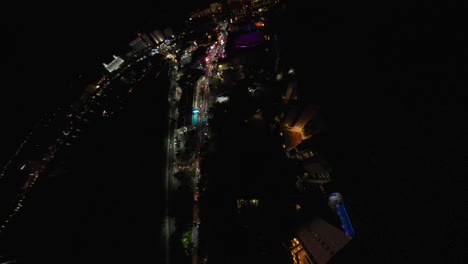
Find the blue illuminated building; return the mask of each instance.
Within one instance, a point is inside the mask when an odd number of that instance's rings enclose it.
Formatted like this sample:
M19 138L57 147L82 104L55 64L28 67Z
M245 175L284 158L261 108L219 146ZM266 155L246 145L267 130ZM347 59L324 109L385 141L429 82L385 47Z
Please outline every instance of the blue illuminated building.
M342 195L339 193L331 193L329 196L329 206L336 210L337 214L339 218L343 229L346 235L350 237L354 237L355 236L355 232L344 204Z

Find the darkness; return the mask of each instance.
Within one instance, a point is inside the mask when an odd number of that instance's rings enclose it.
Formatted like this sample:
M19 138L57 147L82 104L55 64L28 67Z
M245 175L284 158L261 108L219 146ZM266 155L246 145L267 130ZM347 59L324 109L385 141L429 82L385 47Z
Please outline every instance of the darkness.
M304 97L320 105L328 126L329 157L341 182L357 227L378 263L411 263L425 259L432 263L463 263L460 233L462 226L461 195L456 186L463 186L462 174L466 172L465 150L467 130L463 126L467 119L466 102L466 38L461 19L465 10L454 6L440 6L427 2L422 6L411 6L394 2L390 4L358 5L352 2L345 5L314 3L308 9L298 1L290 1L289 13L282 23L287 41L282 42L290 53L287 59L296 65ZM39 117L76 92L69 83L80 74L99 68L102 62L108 61L122 43L128 43L139 29L172 26L180 22L191 8L185 1L166 1L147 5L129 4L104 8L88 5L69 5L29 15L20 7L10 9L11 18L1 18L4 37L2 44L2 94L0 98L1 137L0 163L6 161ZM208 1L190 1L191 5L205 6ZM49 8L40 3L42 10Z
M466 143L466 130L463 124L467 116L466 105L466 48L459 46L466 39L459 26L459 15L454 7L438 6L428 3L424 6L390 5L358 6L354 3L339 7L313 4L309 10L296 3L293 15L284 21L291 26L286 30L292 40L289 48L293 55L291 59L300 67L300 84L305 90L303 95L321 106L329 127L328 136L329 156L336 170L336 176L346 188L345 193L358 229L375 255L377 263L409 263L426 260L432 263L462 263L460 239L456 234L460 228L461 215L458 208L460 195L456 194L455 187L462 183L464 163L462 152ZM311 41L303 41L303 36L309 37Z

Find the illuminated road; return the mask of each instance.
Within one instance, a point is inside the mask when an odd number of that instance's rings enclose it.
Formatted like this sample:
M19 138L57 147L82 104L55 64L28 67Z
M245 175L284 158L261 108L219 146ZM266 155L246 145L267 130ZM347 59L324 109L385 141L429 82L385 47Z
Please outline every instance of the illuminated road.
M169 215L170 197L171 194L175 189L173 177L174 173L174 139L177 116L176 112L177 106L171 99L175 93L177 85L176 80L176 64L170 63L169 72L171 82L168 95L169 99L168 124L168 128L166 146L166 160L164 181L165 183L165 195L166 205L164 211L164 216L163 236L165 248L165 263L170 263L170 238L173 234L175 230L175 218Z
M193 116L192 121L192 125L196 127L198 138L196 139L197 147L194 157L187 161L181 160L176 160L175 155L175 136L178 118L177 114L178 102L176 99L176 91L178 87L177 80L181 77L178 70L181 59L177 55L170 53L166 55L169 62L169 74L171 81L168 97L169 106L168 127L167 138L166 143L165 186L166 191L165 195L166 205L164 213L163 237L165 248L165 263L171 263L170 254L171 256L170 242L175 230L175 218L169 214L170 202L174 197L171 197L177 188L176 184L177 180L174 179L174 174L181 168L197 171L194 187L194 193L198 194L197 190L200 174L199 161L198 163L199 148L204 139L207 135L207 120L209 108L214 100L214 96L209 84L212 79L216 76L217 64L218 59L224 51L226 36L226 23L224 26L220 26L219 39L205 45L208 46L205 55L204 75L199 78L195 85L194 94L192 101ZM192 263L198 263L198 225L200 221L198 217L198 205L196 202L197 197L194 197L193 212L193 222L196 223L192 228ZM183 56L187 57L187 53L183 53Z
M217 34L218 38L215 42L211 43L207 49L205 56L205 74L197 81L195 89L192 108L197 110L196 115L198 116L192 120L196 121L196 123L191 124L197 127L198 131L197 148L197 155L203 155L200 152L200 147L204 140L208 135L207 131L208 127L208 113L209 109L216 100L216 93L210 86L210 82L217 77L218 63L218 59L223 56L227 38L227 23L221 23L218 27L219 33ZM195 224L192 229L192 241L193 245L192 252L192 263L194 264L198 263L198 230L200 222L198 208L197 197L194 197L193 215L194 217L193 221ZM199 172L200 170L198 159L200 158L197 156L193 166L197 172L196 183L194 192L196 196L198 195L198 188L200 176Z

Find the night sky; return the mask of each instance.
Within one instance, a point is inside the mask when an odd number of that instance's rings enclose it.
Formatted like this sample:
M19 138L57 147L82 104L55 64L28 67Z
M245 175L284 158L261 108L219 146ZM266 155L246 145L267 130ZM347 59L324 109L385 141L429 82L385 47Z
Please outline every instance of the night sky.
M337 175L349 188L342 192L358 202L350 204L362 226L363 238L373 245L375 257L394 261L388 263L407 263L428 259L430 263L462 263L461 239L454 235L461 231L461 196L454 186L461 186L463 171L463 153L466 145L466 131L463 126L467 119L466 96L466 34L461 28L461 12L454 7L441 7L427 3L423 6L406 6L395 3L391 6L372 6L372 11L367 10L368 6L356 6L351 2L345 6L310 3L312 7L307 9L298 1L292 1L289 12L284 22L284 35L289 39L282 42L290 53L286 58L296 66L299 77L299 85L308 88L303 93L304 98L320 105L329 129L329 156L336 168ZM59 7L58 11L49 10L28 15L19 7L11 12L12 18L2 17L3 38L2 43L2 93L0 100L1 137L0 164L4 163L39 117L76 92L69 84L73 78L110 60L114 50L129 42L138 30L151 29L153 25L163 28L183 19L191 7L183 0L144 5L133 2L127 5L104 8L81 4ZM204 6L208 1L193 1L192 5ZM176 5L184 7L182 12L175 9Z

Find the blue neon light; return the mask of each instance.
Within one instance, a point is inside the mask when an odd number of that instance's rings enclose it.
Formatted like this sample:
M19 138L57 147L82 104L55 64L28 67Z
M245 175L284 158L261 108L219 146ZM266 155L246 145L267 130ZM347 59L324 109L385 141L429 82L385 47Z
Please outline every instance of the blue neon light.
M336 205L337 212L341 222L346 235L350 237L354 237L355 236L355 232L350 220L344 204L341 202Z

